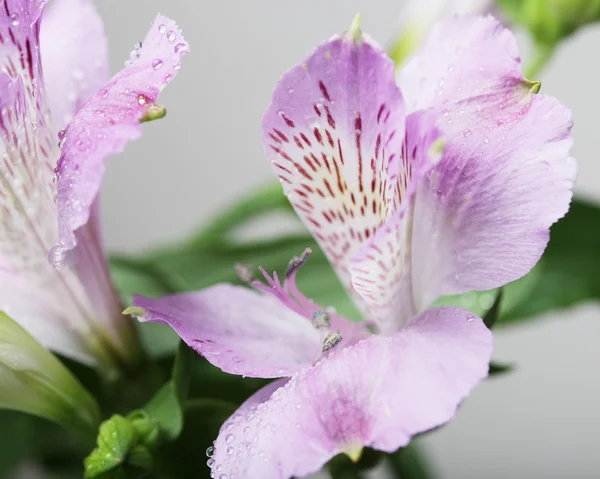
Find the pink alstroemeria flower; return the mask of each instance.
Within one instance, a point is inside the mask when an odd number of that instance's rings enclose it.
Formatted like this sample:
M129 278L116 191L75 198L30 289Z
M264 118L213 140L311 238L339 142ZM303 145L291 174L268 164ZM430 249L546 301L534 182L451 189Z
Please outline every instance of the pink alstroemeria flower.
M393 64L379 47L362 35L356 25L347 33L329 40L281 78L262 123L266 151L293 207L317 240L368 322L352 323L305 298L295 287L295 273L305 256L292 261L283 284L267 276L268 286L253 282L260 292L221 283L204 291L153 299L134 297L134 313L143 320L167 323L193 348L226 372L264 378L282 377L254 395L223 425L209 464L216 478L286 478L314 473L340 451L356 458L364 446L390 452L408 444L412 436L450 421L462 399L487 375L492 348L491 334L480 318L457 306L427 309L438 296L497 287L525 275L539 259L549 239L549 226L567 212L576 168L569 154L571 142L571 113L552 97L534 94L540 85L523 79L514 36L491 17L454 17L437 24L423 48L401 72L397 86Z
M121 317L122 306L111 280L102 241L97 198L107 157L122 150L126 141L136 138L141 134L140 120L145 116L156 115L157 107L153 104L159 92L179 70L180 57L188 47L174 22L161 16L156 19L140 49L134 51L127 67L108 81L107 45L101 20L90 0L54 0L45 8L45 0L4 0L0 10L0 310L6 311L42 344L58 352L89 364L113 367L114 363L135 361L139 351L133 325Z

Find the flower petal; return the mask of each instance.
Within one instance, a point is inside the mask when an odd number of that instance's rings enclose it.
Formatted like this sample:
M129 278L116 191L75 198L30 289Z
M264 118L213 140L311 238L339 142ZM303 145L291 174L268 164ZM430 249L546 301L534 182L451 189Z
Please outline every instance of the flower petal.
M264 378L288 376L304 368L309 367L321 356L322 340L319 333L308 320L282 304L274 298L242 287L225 284L220 284L199 292L165 296L154 300L134 295L132 312L142 321L158 322L170 325L184 341L213 364L228 373ZM134 308L143 308L141 312Z
M487 374L492 347L491 334L480 319L459 308L440 308L426 311L405 329L391 337L374 336L354 346L332 354L314 367L295 376L283 387L273 392L269 399L261 403L257 401L235 414L223 426L216 443L212 472L242 479L258 477L267 479L303 476L317 471L331 458L342 451L354 455L364 446L391 452L407 444L413 435L444 424L453 417L460 402Z
M551 97L533 94L540 85L522 79L515 38L492 17L458 17L441 22L434 30L424 48L400 73L400 83L410 109L434 108L442 118L438 124L447 140L441 162L420 184L415 204L412 260L414 296L418 310L423 310L440 295L497 287L523 276L536 264L548 241L550 226L567 212L576 169L574 160L569 157L572 124L570 112Z
M47 267L46 252L56 239L56 208L53 202L52 172L58 151L48 123L40 61L38 37L41 2L11 0L4 3L0 11L0 104L0 209L0 263L10 270L38 270Z
M367 317L376 324L380 332L388 334L398 330L414 317L416 311L413 299L411 253L412 243L413 205L414 195L420 181L438 162L442 153L439 129L436 126L436 115L430 111L419 111L407 116L405 151L409 153L411 169L411 177L406 189L404 202L394 216L389 219L352 259L350 267L354 289L360 294L364 303Z
M155 110L154 104L160 91L170 82L180 68L180 58L190 50L179 29L173 21L159 15L154 22L140 49L133 52L130 64L115 76L85 104L67 128L63 150L57 167L58 188L59 232L62 247L66 253L76 245L75 231L88 221L91 207L100 189L107 157L122 151L128 141L138 138L141 133L140 121Z
M53 287L52 283L37 285L34 281L29 281L21 275L13 275L0 271L0 310L12 317L42 345L65 356L75 359L85 364L92 365L96 363L95 353L83 338L85 332L89 333L89 328L80 321L80 313L71 306L70 298L66 297L62 289ZM56 278L51 278L53 282L57 282Z
M299 65L293 68L284 75L275 89L272 101L263 118L263 139L266 153L291 203L300 217L316 238L347 288L352 291L348 267L350 259L402 201L408 167L401 156L404 137L404 109L402 97L394 81L394 66L378 46L354 32L333 39L321 45Z
M102 21L91 0L53 0L44 11L40 34L40 40L45 83L52 115L56 129L63 129L81 107L109 78L108 61L108 46Z

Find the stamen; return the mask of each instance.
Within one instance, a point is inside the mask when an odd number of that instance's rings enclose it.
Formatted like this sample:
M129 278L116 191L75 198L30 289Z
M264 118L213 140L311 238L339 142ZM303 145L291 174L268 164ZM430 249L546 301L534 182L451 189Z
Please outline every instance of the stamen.
M326 337L323 343L322 350L324 352L325 352L336 346L342 339L342 337L339 331L334 331L336 332L330 332Z
M285 273L285 277L288 278L297 271L300 267L304 265L312 252L311 248L307 248L299 257L295 256L291 259L286 269Z
M325 329L330 327L331 322L329 313L324 309L319 309L312 314L312 319L314 326L318 329Z
M234 266L236 274L238 278L241 282L250 284L256 280L256 277L254 273L254 269L251 264L245 263L236 263Z

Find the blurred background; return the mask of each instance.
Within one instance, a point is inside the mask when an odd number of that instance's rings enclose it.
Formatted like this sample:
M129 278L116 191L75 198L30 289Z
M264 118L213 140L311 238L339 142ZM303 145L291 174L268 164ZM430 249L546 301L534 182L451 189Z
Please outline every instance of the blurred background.
M381 43L387 43L398 25L403 0L360 1L356 0L284 2L280 0L245 1L137 0L98 0L97 5L103 17L110 43L112 73L117 72L158 11L177 20L193 48L177 78L161 97L169 112L166 119L146 125L144 137L109 162L102 196L105 238L111 252L138 252L181 238L230 202L273 179L262 149L259 122L281 73L298 62L320 42L348 27L355 13L362 13L362 28ZM517 371L479 386L463 405L455 422L421 439L440 477L450 479L495 478L599 478L600 382L600 307L588 305L515 328L496 332L496 360L517 364ZM597 51L600 40L600 25L588 27L562 43L554 58L540 76L543 92L557 97L575 112L575 153L580 170L576 193L600 202L600 91L600 62ZM520 35L523 61L528 59L525 37Z

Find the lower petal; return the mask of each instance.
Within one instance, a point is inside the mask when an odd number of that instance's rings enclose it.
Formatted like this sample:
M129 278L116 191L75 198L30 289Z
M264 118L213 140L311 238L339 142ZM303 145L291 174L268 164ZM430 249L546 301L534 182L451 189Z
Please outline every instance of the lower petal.
M329 459L341 452L356 456L364 446L390 452L408 444L413 435L444 424L453 417L460 402L487 375L492 349L492 335L480 319L459 308L439 308L426 311L415 319L402 331L392 336L374 336L353 346L334 353L313 367L294 376L288 383L271 393L272 388L260 397L270 396L264 402L252 401L225 423L216 442L214 460L211 464L213 473L242 478L286 478L310 474L320 470Z
M185 342L214 365L229 373L262 378L289 376L312 365L322 354L322 340L319 333L308 320L282 304L275 298L242 287L225 284L220 284L198 292L166 296L156 299L134 296L131 312L143 321L157 322L170 325Z

